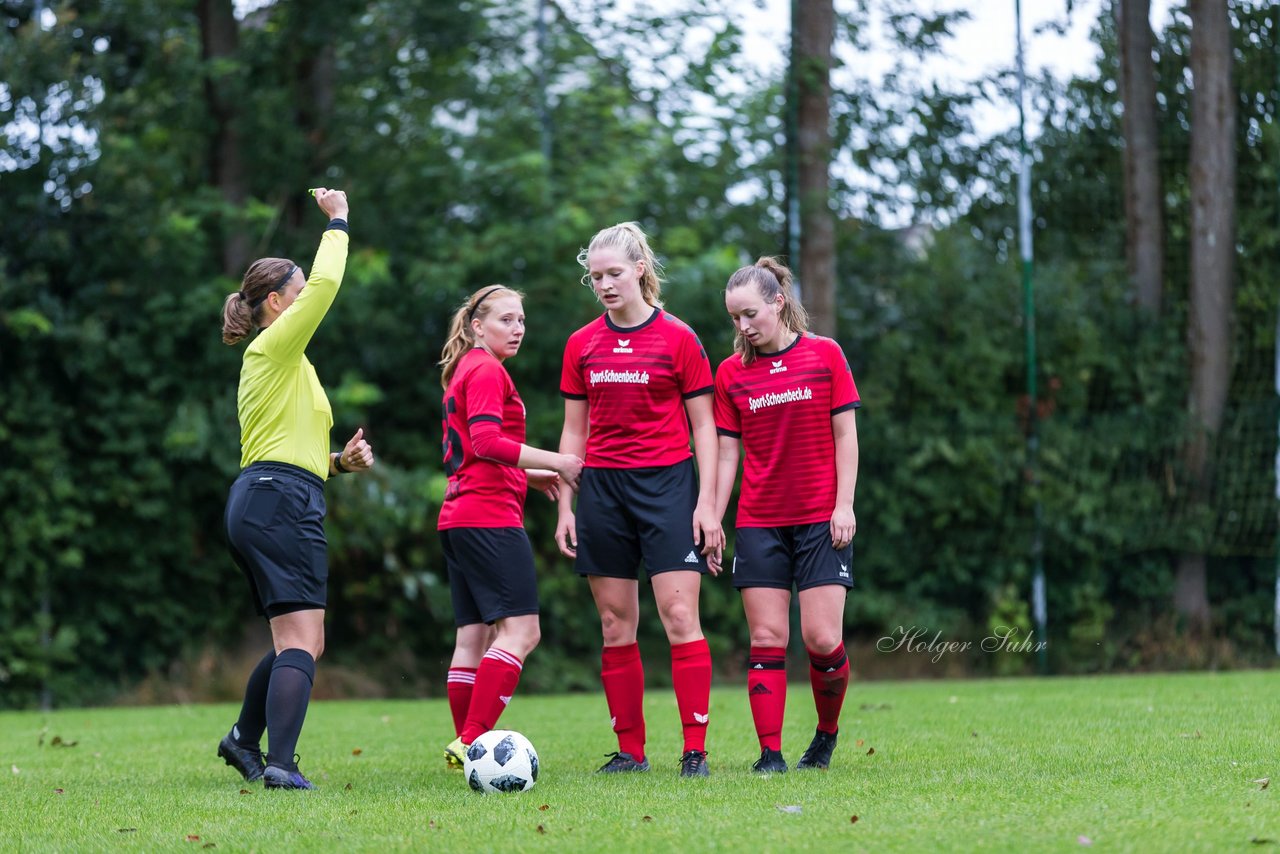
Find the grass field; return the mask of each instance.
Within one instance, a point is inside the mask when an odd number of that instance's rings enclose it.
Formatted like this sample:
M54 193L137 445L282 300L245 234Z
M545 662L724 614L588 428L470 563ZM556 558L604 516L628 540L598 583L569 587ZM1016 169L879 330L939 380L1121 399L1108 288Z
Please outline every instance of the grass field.
M529 735L541 755L542 776L530 793L486 797L470 792L459 773L446 770L438 754L453 732L444 700L313 703L300 746L302 768L321 788L315 792L264 792L260 784L246 785L213 754L238 709L228 706L181 706L0 714L0 851L305 850L588 851L1079 850L1083 848L1144 851L1271 848L1280 842L1280 740L1276 726L1278 673L1245 672L1225 674L853 684L832 769L757 779L748 769L758 755L744 689L720 686L713 694L709 781L676 778L680 742L673 695L652 690L646 700L652 773L618 778L591 774L614 744L601 695L517 697L501 724ZM807 685L794 684L790 693L783 753L794 763L812 735L813 710Z

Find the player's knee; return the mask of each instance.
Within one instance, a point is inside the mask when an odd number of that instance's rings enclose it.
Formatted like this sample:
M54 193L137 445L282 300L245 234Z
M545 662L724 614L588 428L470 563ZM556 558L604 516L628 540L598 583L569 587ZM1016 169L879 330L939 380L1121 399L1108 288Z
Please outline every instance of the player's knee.
M760 627L751 629L750 636L750 644L754 647L786 647L789 641L789 633L785 630L780 631L773 627Z
M843 643L843 638L839 629L811 630L803 633L803 639L807 649L821 654L825 654L834 650Z

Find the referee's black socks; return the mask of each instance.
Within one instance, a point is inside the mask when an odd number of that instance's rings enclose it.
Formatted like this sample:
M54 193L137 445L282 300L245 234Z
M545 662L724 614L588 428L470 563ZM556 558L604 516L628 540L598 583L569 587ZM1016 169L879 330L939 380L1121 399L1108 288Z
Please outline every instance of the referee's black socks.
M266 764L292 771L297 770L294 760L295 750L305 718L314 679L315 660L306 650L291 648L282 651L276 656L271 668L266 704L266 724L270 748Z
M238 746L254 750L260 749L260 740L266 726L266 704L272 666L276 658L276 654L273 648L257 664L247 680L241 712L236 724L232 731L232 739Z

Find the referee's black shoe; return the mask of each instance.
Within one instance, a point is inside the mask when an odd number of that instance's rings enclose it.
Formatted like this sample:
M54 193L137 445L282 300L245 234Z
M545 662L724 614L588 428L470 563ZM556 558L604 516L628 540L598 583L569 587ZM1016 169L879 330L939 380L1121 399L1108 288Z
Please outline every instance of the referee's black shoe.
M689 778L698 777L709 777L709 770L706 759L706 752L698 750L688 750L681 758L680 776Z
M296 766L291 770L275 766L267 766L263 775L264 789L294 789L311 790L316 788L308 779L303 776Z
M764 748L759 759L752 766L753 772L760 774L787 773L788 767L785 759L780 751Z
M837 733L827 733L816 729L813 740L801 758L795 766L797 770L815 768L825 770L829 768L832 754L837 742Z
M230 733L221 739L217 751L218 757L223 758L226 764L233 767L240 772L246 781L255 782L263 777L265 765L261 751L257 749L250 749L242 747L235 742Z

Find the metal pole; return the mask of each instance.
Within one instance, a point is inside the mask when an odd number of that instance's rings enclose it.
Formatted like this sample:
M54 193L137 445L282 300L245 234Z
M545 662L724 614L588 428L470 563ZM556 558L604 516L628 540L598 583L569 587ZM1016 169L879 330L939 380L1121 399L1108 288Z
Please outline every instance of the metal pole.
M41 711L50 711L52 706L52 694L49 678L52 658L51 651L52 646L50 629L52 621L50 571L48 560L40 557L37 567L38 578L37 582L39 601L39 643L43 660L40 696ZM44 97L40 93L42 82L36 81L36 126L37 130L36 151L37 168L43 167L44 125L43 117ZM34 38L43 39L43 0L35 0L33 14L35 29ZM41 208L47 207L47 199L41 198Z
M1043 562L1043 508L1039 493L1038 455L1037 374L1031 199L1031 158L1027 142L1025 113L1026 83L1022 29L1021 0L1015 0L1016 46L1020 152L1018 199L1021 268L1024 299L1024 317L1028 411L1026 450L1026 473L1034 498L1034 522L1031 555L1033 567L1032 597L1033 615L1039 640L1038 665L1042 673L1047 671L1047 617L1046 586Z
M792 0L790 9L791 21L788 70L786 80L786 225L787 233L785 237L787 264L796 276L793 280L793 288L796 298L800 301L802 284L797 277L801 268L800 249L801 222L800 217L798 117L800 92L799 75L796 66L798 52L796 46L799 19L798 4L804 0Z
M1271 30L1276 61L1276 85L1273 90L1272 105L1280 104L1280 5L1273 6ZM1280 656L1280 543L1278 541L1276 563L1277 572L1273 615L1276 653ZM1277 308L1277 317L1275 354L1275 379L1277 395L1280 395L1280 307ZM1278 441L1276 460L1276 491L1278 502L1280 502L1280 441ZM1278 177L1276 198L1277 202L1276 214L1277 226L1280 227L1280 177ZM1274 161L1275 165L1280 166L1280 138L1278 136ZM1273 120L1280 120L1280 107L1273 106ZM1278 518L1280 520L1280 503L1277 504ZM1278 439L1280 439L1280 425L1278 425Z

